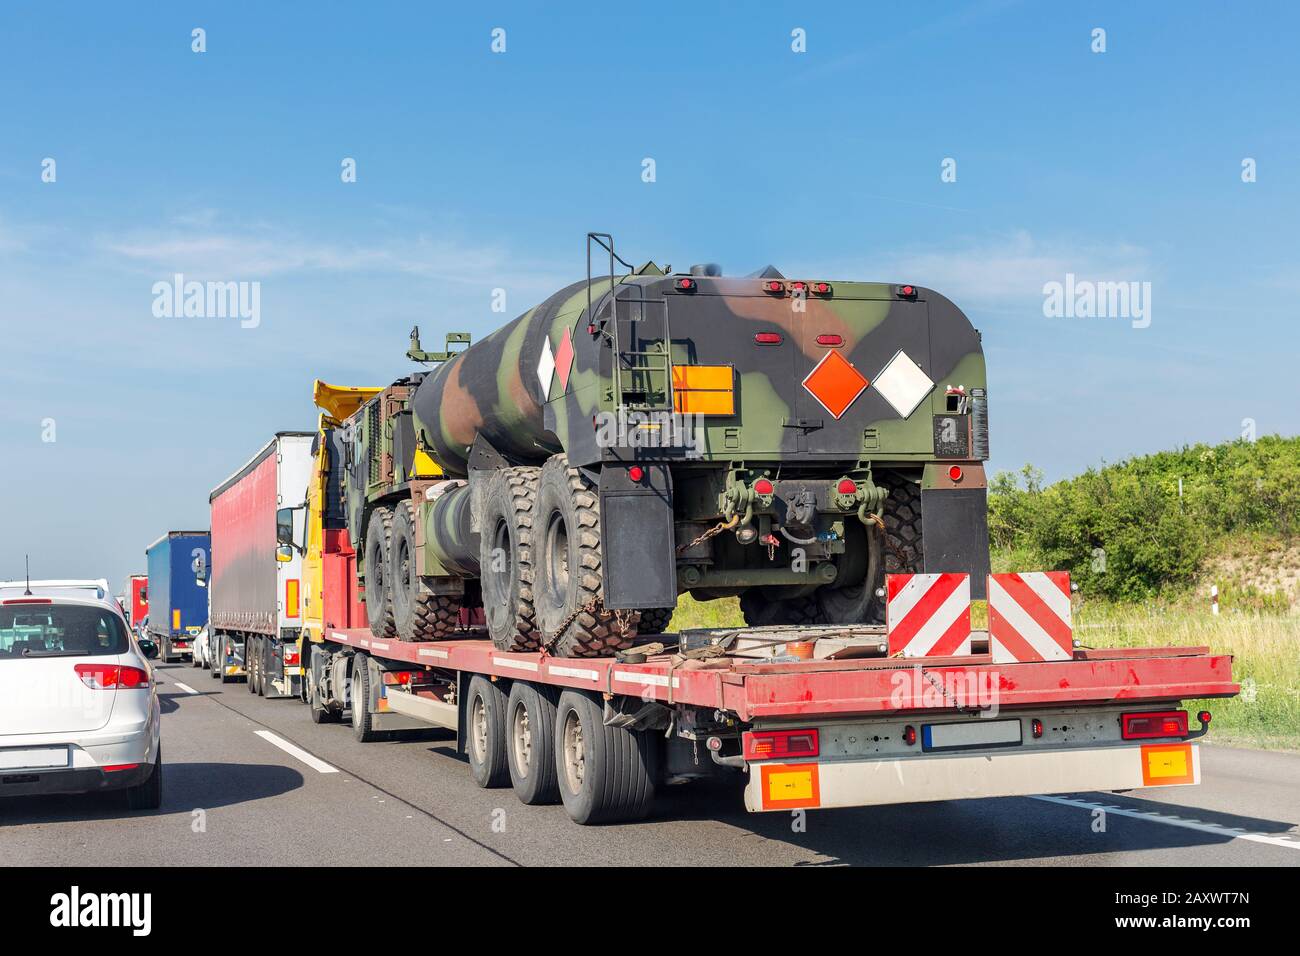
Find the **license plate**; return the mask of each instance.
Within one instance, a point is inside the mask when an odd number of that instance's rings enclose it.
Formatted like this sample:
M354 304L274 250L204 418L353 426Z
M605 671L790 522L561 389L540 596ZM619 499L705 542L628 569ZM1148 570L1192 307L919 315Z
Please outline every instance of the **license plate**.
M12 770L67 768L70 764L70 753L68 747L29 748L0 750L0 769Z
M922 725L923 750L928 751L953 750L1008 746L1016 746L1022 744L1021 725L1018 719L1002 720L980 720L968 722Z

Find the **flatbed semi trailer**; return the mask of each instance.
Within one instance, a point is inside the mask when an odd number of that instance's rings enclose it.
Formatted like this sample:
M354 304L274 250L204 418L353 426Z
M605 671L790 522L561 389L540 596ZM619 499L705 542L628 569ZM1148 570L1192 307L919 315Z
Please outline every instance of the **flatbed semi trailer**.
M377 639L368 628L326 629L319 643L306 646L304 695L317 722L338 720L347 712L357 739L368 742L405 729L437 727L455 731L477 783L485 788L511 785L524 803L563 803L573 820L583 824L643 818L660 787L704 777L744 775L744 803L749 812L782 811L1034 794L1126 790L1200 782L1199 738L1208 730L1210 715L1203 710L1192 727L1181 701L1236 695L1230 656L1212 654L1207 647L1074 650L1069 660L999 663L987 652L944 658L887 657L884 628L832 627L692 631L660 638L666 652L583 660L497 650L482 630L468 630L464 639L418 642ZM799 661L780 651L846 635L852 653L878 655ZM976 631L973 648L989 647Z

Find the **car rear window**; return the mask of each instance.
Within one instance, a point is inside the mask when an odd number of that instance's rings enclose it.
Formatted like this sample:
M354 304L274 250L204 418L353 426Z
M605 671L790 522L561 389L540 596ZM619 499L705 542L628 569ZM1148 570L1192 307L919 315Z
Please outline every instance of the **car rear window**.
M111 611L91 606L56 604L34 604L0 605L0 659L16 659L53 656L93 656L122 654L128 649L128 637L121 619Z

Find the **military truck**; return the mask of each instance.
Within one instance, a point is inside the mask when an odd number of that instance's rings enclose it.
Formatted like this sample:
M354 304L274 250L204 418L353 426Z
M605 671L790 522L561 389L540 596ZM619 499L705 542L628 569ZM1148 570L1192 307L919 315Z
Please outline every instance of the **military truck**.
M787 277L771 266L738 278L709 263L680 272L648 262L638 267L621 258L609 234L587 235L587 275L472 346L467 333L450 333L444 352L425 352L414 329L407 357L434 368L404 377L368 401L340 427L348 532L361 551L356 571L373 635L412 641L452 637L464 608L480 606L498 650L544 649L555 656L605 656L667 627L680 593L706 600L737 596L750 625L881 622L884 573L965 571L981 599L988 567L985 473L988 445L987 391L980 335L953 302L919 285Z

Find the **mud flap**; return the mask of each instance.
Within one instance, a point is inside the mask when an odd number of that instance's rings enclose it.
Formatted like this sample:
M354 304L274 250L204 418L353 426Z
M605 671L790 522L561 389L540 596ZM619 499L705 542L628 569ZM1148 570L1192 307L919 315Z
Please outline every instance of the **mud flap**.
M599 485L602 542L602 564L603 604L608 609L645 609L675 606L677 597L676 564L671 478L665 464L642 464L643 476L640 482L633 482L628 475L627 467L619 464L607 465L601 471Z
M962 489L944 488L923 489L921 493L922 523L924 538L924 570L928 573L959 572L971 575L971 597L976 600L985 600L987 596L987 577L990 571L990 562L987 517L987 491L983 487Z

